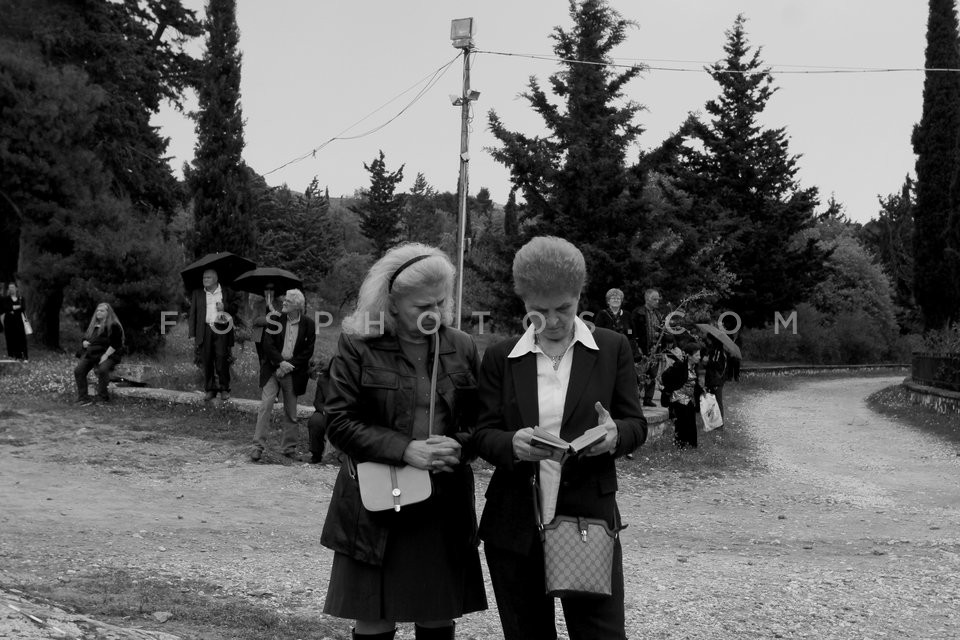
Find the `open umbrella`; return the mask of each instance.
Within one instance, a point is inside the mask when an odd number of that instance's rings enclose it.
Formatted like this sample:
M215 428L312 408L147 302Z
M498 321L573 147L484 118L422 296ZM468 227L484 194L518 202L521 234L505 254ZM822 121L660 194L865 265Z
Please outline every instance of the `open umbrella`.
M270 267L260 267L248 271L238 276L233 283L234 289L262 295L267 285L272 283L276 296L288 290L302 288L302 280L291 272L283 269Z
M181 270L181 276L187 289L196 289L202 287L202 275L205 270L212 269L217 272L219 284L226 286L232 284L237 276L256 267L253 261L229 252L219 252L206 255Z
M695 326L706 334L713 336L720 342L726 352L732 357L738 359L742 359L741 351L729 336L729 335L714 325L697 323Z

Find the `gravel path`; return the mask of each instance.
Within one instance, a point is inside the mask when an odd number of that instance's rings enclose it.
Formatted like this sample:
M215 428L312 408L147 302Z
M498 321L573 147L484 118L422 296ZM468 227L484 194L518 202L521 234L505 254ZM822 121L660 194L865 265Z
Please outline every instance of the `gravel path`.
M862 400L873 391L900 382L900 378L872 378L797 380L790 389L742 395L730 412L738 424L750 424L761 454L760 469L725 475L647 471L642 456L621 466L620 505L629 528L623 533L627 586L628 630L630 638L677 638L960 639L960 457L953 446L870 413ZM32 412L0 407L0 585L40 577L64 581L93 568L145 568L170 581L197 578L285 613L316 612L322 600L331 557L316 543L336 469L329 467L246 464L239 449L130 431L118 424L99 424L65 411ZM0 638L78 637L45 633L21 614L0 606ZM490 639L500 636L495 610L462 618L457 637ZM479 472L480 507L487 474ZM402 628L398 638L413 638L410 628Z

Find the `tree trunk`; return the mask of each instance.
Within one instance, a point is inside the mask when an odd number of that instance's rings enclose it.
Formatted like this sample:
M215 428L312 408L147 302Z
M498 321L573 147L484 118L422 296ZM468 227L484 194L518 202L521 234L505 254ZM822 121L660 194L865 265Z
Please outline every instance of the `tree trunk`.
M34 331L33 339L35 343L40 344L50 349L61 350L60 343L60 313L64 297L63 289L48 291L37 290L31 287L27 296L27 309Z

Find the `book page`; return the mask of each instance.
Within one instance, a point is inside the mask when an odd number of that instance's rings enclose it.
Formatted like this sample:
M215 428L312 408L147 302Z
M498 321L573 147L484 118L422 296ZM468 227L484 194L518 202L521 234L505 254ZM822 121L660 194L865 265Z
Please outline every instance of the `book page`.
M574 450L578 452L587 449L597 443L602 441L606 436L606 428L599 425L590 429L570 443Z

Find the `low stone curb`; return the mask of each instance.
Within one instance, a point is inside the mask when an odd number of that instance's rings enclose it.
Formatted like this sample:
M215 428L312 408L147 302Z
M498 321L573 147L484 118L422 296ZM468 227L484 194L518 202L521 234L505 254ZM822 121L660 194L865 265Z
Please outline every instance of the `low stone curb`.
M207 401L204 392L196 391L182 391L156 388L136 387L117 387L111 388L117 396L169 403L184 404L202 407L214 407L225 408L256 415L259 410L260 402L257 400L234 398L224 401L219 398ZM315 411L314 406L297 405L297 418L309 418ZM282 403L277 403L274 408L274 413L282 412Z
M918 384L908 377L902 383L907 392L909 398L912 403L924 405L932 408L940 414L955 413L960 414L960 393L944 389Z

